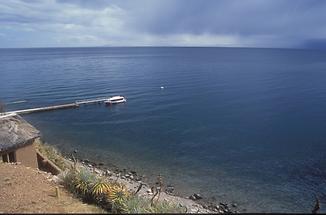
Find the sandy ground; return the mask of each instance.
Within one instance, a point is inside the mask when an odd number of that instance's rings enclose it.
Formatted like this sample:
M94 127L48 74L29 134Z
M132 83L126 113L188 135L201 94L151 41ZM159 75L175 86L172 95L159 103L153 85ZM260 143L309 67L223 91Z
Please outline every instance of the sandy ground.
M81 201L75 198L61 187L53 182L50 174L21 165L0 163L0 213L103 213L103 210L95 206L82 203ZM56 187L58 187L60 196L59 199L56 195Z

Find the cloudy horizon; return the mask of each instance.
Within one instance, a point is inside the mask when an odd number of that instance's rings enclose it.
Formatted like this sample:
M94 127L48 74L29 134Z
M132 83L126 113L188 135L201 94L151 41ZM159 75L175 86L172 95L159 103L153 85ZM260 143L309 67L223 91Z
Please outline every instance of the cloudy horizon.
M135 1L131 0L120 1L116 0L72 0L68 1L60 0L9 0L0 2L0 48L41 47L71 47L104 46L207 46L238 47L303 48L324 48L326 43L326 26L324 22L326 18L326 2L318 0L299 0L295 1L285 0L262 1L258 0L208 0L204 1L192 0L139 0Z

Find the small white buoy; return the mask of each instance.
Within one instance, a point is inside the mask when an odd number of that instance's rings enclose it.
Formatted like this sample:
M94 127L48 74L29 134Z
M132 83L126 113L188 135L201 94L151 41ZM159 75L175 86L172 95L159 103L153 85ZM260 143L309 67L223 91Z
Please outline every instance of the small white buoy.
M161 86L161 89L164 89L164 86Z

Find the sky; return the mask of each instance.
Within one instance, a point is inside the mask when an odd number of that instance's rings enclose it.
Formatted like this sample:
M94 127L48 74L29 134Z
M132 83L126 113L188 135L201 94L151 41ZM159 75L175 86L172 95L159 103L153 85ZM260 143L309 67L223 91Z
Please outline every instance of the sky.
M41 47L72 47L105 46L195 46L250 47L295 48L326 48L326 1L322 0L2 0L0 4L0 48Z

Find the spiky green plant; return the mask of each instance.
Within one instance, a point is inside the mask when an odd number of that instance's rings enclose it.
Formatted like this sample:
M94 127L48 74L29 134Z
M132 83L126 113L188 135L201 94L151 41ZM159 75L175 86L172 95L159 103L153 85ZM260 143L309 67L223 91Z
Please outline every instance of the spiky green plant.
M78 194L80 194L82 198L86 198L87 199L91 197L91 195L92 185L97 182L97 179L95 175L88 170L86 169L79 169L81 170L76 170L76 175L74 181L75 188Z
M92 195L96 197L98 196L102 196L103 194L107 194L110 190L111 189L111 185L108 183L102 180L100 180L94 184L92 188Z
M112 208L113 212L114 212L120 213L127 212L126 210L127 206L126 207L126 202L130 196L130 194L126 187L123 184L115 183L110 188L107 195L107 200L112 203Z
M95 174L88 170L83 168L71 169L63 173L61 177L64 185L72 192L76 194L84 200L89 203L95 203L103 208L107 211L113 213L185 213L185 208L179 206L169 202L165 201L151 201L151 199L147 198L140 197L135 194L131 194L124 185L119 183L113 182L107 182L102 178L98 178Z
M115 202L119 202L123 201L129 197L130 195L130 194L126 187L122 184L117 183L110 187L108 194L108 197L111 201L115 203Z

